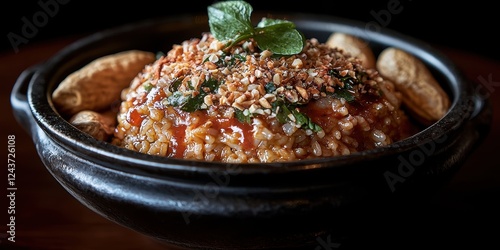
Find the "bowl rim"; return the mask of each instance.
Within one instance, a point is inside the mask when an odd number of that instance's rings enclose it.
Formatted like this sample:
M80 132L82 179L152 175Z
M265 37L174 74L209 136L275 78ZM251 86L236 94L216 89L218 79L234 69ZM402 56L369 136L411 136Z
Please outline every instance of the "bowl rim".
M438 121L412 136L384 147L353 153L349 155L287 162L269 163L228 163L178 159L140 153L97 140L75 128L58 114L52 103L50 95L50 81L55 75L60 73L65 61L80 50L98 43L104 39L111 39L115 36L129 33L135 30L147 28L159 24L166 25L175 22L177 27L187 27L200 25L200 16L186 15L147 20L97 32L74 42L57 53L47 61L37 71L29 84L27 96L29 107L38 126L53 140L60 146L72 151L79 156L88 159L95 159L107 166L116 170L129 172L138 168L146 172L160 173L167 172L189 172L206 173L216 171L223 171L230 172L236 168L239 174L268 173L277 173L324 168L339 168L363 161L374 160L387 156L403 153L425 143L429 142L450 131L459 129L472 114L471 104L460 100L467 99L470 94L468 83L455 65L446 57L427 43L392 30L382 27L375 31L362 29L366 24L360 21L341 18L335 16L315 15L300 13L285 13L286 17L295 23L299 29L310 29L316 31L346 32L373 41L393 45L414 53L428 65L432 66L446 78L450 88L452 101L448 112ZM279 16L283 13L274 13Z

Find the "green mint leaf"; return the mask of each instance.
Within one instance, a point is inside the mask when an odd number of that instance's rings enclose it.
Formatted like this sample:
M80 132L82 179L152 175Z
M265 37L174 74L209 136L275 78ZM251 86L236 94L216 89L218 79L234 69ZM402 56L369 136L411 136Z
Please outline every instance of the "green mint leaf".
M250 17L253 10L252 6L244 1L223 1L214 4L208 7L209 26L211 31L215 38L221 41L232 41L239 40L238 38L252 33L253 29Z
M287 20L278 19L264 18L257 24L257 28L262 28L269 27L275 25L284 25L289 28L291 29L295 29L295 24Z
M304 47L305 43L304 36L299 31L295 29L290 27L289 23L283 23L277 24L271 26L267 26L256 31L254 37L260 49L265 50L269 50L276 54L283 55L292 55L300 53Z
M262 50L269 50L274 53L280 55L291 55L300 53L305 45L305 39L302 33L297 30L292 22L285 20L263 18L254 29L251 20L251 14L253 10L252 6L244 1L222 1L214 4L208 7L208 20L211 33L218 40L224 42L229 42L226 46L226 50L240 42L254 37L258 47Z
M301 33L294 28L296 28L295 24L287 20L263 18L258 24L255 30L255 38L260 48L269 50L276 54L289 55L297 54L301 52L305 44L305 39Z

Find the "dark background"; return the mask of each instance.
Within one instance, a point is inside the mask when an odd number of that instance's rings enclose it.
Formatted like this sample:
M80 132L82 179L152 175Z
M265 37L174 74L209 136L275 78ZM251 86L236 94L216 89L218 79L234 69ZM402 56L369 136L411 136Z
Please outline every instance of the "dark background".
M500 54L497 22L498 10L484 1L475 1L442 6L438 1L406 0L390 0L362 2L345 0L317 1L289 1L249 1L255 10L286 11L331 15L358 20L366 23L375 22L385 27L447 49L447 54L454 57L459 65L467 69L468 77L476 81L478 76L485 77L491 76L495 83L499 81L499 70L495 68L500 63ZM485 249L478 246L493 245L489 249L499 249L500 209L498 204L500 176L498 160L494 156L498 150L498 114L495 110L494 126L485 146L475 153L447 187L443 190L430 205L424 204L411 210L401 209L401 220L396 223L384 217L379 218L382 222L367 228L360 228L361 232L373 236L364 243L384 249L387 245L397 245L404 240L401 249L408 245L415 244L425 249L435 246L447 249L460 246L464 249ZM50 46L30 46L39 43L50 45L52 40L61 41L61 37L83 35L151 18L158 18L186 13L197 13L206 14L206 7L215 1L182 2L141 0L128 5L125 1L65 0L32 0L28 1L3 1L0 5L0 54L4 54L0 69L0 93L5 97L21 69L43 58L48 58L55 49L41 51L37 48L54 48ZM38 159L33 158L35 151L27 135L20 132L7 114L3 119L1 132L17 135L17 145L20 187L18 233L20 241L31 246L52 244L59 249L75 249L67 246L83 249L87 246L99 246L91 249L105 249L111 245L118 249L131 248L125 245L132 242L137 246L142 238L128 230L124 230L94 214L68 195L42 167ZM27 40L28 44L20 44L18 48L21 53L17 54L8 39L9 34L21 35L25 19L33 23L33 17L48 15L40 3L49 4L53 13ZM448 49L459 49L492 59L496 63L487 63L466 53L454 53ZM388 4L398 4L402 9L400 13L390 13ZM495 107L499 107L499 91L492 91ZM7 98L1 98L4 102L2 115L6 113L8 103ZM31 58L23 59L31 53L37 53ZM43 249L22 247L22 242L18 249ZM372 240L375 236L383 235L382 239ZM151 241L142 241L147 246ZM421 227L413 229L413 224Z
M466 50L496 60L500 60L500 51L497 47L498 42L497 13L496 9L486 1L474 1L461 3L445 4L438 1L406 0L390 0L362 2L358 1L333 1L248 1L256 10L285 11L331 15L358 20L364 22L374 22L381 27L389 28L439 46ZM147 19L187 13L197 13L206 14L206 7L216 1L153 1L149 0L133 1L118 1L114 2L90 0L35 0L31 1L3 1L1 9L1 31L0 35L1 45L0 51L15 51L14 47L9 39L14 34L24 37L22 33L27 20L33 23L38 22L39 26L29 37L17 46L21 50L25 43L29 44L46 41L58 37L85 34ZM391 6L398 6L400 12L395 12ZM49 10L44 9L44 5L49 6ZM38 17L38 21L33 20Z

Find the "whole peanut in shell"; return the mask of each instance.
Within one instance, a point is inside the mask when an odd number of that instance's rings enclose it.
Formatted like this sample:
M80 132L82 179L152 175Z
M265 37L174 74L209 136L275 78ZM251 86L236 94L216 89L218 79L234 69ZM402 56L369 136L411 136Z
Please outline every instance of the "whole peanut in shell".
M113 135L116 124L116 114L110 111L102 113L97 112L88 110L80 111L71 117L68 121L74 126L83 132L88 134L96 139L101 141L105 141L109 139Z
M97 111L109 109L112 104L120 99L120 94L123 89L129 86L134 77L141 72L145 65L151 63L155 60L155 54L151 52L136 50L129 50L105 56L98 58L76 71L67 76L57 87L52 94L52 100L57 110L62 114L67 116L71 116L83 110L90 110Z
M340 49L354 57L358 58L361 62L362 66L366 68L376 68L376 59L374 54L371 48L367 42L355 36L348 34L336 32L331 34L327 40L326 44L331 47Z
M449 97L427 67L420 59L409 53L397 48L391 47L385 49L379 54L376 65L379 72L383 77L393 82L396 87L403 95L403 102L418 121L428 125L442 118L448 110L450 105Z

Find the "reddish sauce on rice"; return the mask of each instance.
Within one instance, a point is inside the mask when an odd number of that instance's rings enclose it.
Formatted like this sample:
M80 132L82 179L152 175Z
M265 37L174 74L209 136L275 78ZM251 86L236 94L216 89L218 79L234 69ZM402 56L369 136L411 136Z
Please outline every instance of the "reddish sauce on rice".
M302 53L290 56L277 56L268 51L260 51L251 39L227 51L223 51L224 44L212 37L210 33L206 33L200 38L195 38L173 46L172 50L152 64L146 66L122 94L122 101L118 115L118 123L112 143L136 151L161 156L196 160L241 163L279 162L349 154L384 146L412 135L416 130L401 107L401 96L390 82L384 80L375 69L365 69L357 59L313 39L308 39Z

